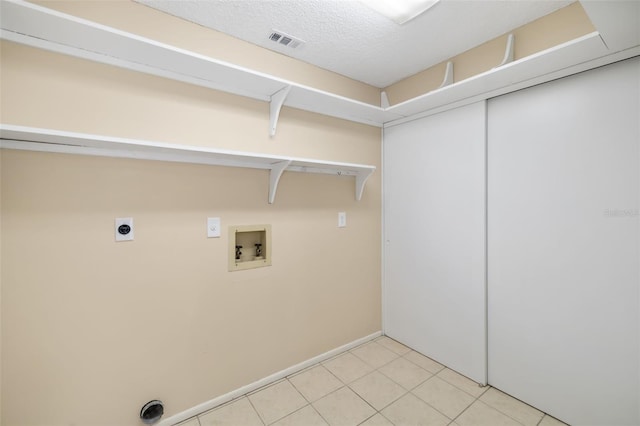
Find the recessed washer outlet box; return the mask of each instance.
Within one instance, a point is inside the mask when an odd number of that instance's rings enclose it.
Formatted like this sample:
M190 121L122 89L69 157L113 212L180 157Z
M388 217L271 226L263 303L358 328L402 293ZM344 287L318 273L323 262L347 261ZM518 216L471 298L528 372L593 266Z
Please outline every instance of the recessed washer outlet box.
M229 229L229 249L228 253L229 259L229 271L236 271L256 268L268 266L272 264L271 257L272 253L271 246L271 225L245 225L243 226L231 226Z

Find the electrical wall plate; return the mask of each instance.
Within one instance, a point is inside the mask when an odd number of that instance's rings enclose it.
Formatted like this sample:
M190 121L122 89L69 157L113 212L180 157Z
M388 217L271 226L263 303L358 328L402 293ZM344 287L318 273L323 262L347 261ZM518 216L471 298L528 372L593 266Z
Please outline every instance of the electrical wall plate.
M115 218L115 242L126 241L130 241L134 240L134 233L133 218Z
M347 226L346 217L346 212L339 212L338 215L338 226L339 228L343 228Z
M210 238L219 238L221 235L221 222L219 217L209 217L207 220L207 237Z

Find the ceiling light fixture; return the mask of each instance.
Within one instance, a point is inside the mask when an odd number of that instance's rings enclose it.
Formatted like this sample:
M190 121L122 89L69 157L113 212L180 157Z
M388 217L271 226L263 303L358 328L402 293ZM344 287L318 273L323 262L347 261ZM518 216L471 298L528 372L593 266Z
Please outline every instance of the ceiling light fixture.
M359 0L364 4L374 10L401 25L404 24L420 15L440 1L441 0Z

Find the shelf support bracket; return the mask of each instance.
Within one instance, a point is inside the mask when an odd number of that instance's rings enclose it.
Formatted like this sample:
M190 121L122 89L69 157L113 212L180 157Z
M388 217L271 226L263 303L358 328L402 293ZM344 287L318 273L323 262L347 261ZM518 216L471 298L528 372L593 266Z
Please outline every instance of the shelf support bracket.
M506 64L514 61L514 41L515 39L514 34L509 34L507 40L506 48L504 57L502 61L496 68L502 66Z
M438 88L439 89L450 85L453 84L454 80L453 69L453 62L449 61L446 65L445 75L443 80L441 84Z
M277 124L279 117L281 109L291 89L291 85L289 85L275 93L271 96L270 105L270 137L275 136Z
M382 91L381 94L381 107L384 109L389 108L390 105L387 93L385 92L387 91Z
M369 169L365 170L360 170L356 176L355 188L355 192L356 200L359 201L361 200L365 185L367 180L373 173L376 169Z
M269 196L268 202L271 204L274 202L278 184L281 177L284 171L290 164L292 160L286 160L278 162L272 164L270 170Z

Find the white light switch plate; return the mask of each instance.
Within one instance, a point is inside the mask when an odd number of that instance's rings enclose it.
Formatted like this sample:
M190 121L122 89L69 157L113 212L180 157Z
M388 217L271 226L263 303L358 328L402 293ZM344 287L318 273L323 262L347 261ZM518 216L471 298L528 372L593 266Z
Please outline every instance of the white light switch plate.
M220 237L221 233L220 232L221 224L220 219L219 217L215 217L211 218L211 217L207 219L207 237L210 238L216 238Z
M344 226L345 228L347 224L346 221L346 212L339 212L338 215L338 227L343 228Z
M133 218L115 218L115 242L125 241L129 241L134 240L134 235Z

